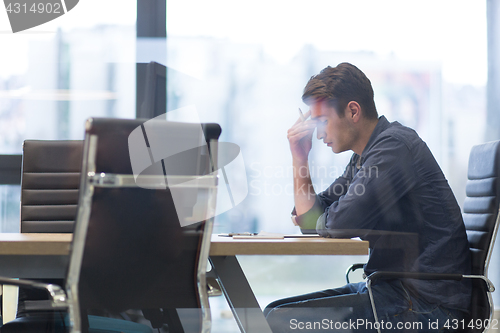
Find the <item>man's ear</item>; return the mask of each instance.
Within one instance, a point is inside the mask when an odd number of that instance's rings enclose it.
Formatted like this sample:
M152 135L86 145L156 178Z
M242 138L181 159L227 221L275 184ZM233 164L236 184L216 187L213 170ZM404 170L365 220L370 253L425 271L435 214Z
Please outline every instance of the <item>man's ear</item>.
M361 117L361 106L355 101L350 101L347 106L348 115L355 123L359 121Z

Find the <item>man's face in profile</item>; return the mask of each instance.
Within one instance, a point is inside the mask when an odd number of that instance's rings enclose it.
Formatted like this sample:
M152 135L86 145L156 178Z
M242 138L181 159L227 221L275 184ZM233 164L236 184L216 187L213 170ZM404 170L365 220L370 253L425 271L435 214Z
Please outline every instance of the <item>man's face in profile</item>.
M317 136L318 140L322 140L327 146L331 147L334 153L338 153L352 149L353 143L356 137L356 133L350 121L348 108L345 109L342 117L339 116L336 109L323 100L315 102L310 105L311 113L311 119L317 121Z

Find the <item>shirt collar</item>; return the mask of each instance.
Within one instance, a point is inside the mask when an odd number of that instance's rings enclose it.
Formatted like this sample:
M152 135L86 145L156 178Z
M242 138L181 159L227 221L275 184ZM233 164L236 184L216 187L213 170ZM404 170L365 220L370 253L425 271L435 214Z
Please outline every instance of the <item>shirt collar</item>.
M365 157L364 156L373 144L378 136L390 126L390 124L388 120L387 120L385 116L380 116L378 120L378 122L371 135L369 140L362 153L362 157Z

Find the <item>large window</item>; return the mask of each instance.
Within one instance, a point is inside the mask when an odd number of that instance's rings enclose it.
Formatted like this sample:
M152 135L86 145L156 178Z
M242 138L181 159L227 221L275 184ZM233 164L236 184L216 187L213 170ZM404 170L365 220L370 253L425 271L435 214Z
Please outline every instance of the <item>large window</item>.
M0 55L0 109L2 132L0 140L0 153L20 153L23 139L76 139L83 138L83 120L91 116L112 116L135 117L134 95L135 91L135 31L136 1L97 1L89 0L80 2L75 8L59 18L37 27L15 34L3 33L0 38L3 51ZM11 29L5 11L0 11L2 17L0 29L6 32ZM112 14L120 7L120 15Z
M271 231L294 232L294 228L284 216L292 206L290 155L285 133L298 117L297 108L306 109L300 98L302 90L309 77L328 65L334 66L345 61L353 63L366 73L373 83L378 111L392 121L398 121L415 129L430 147L451 183L459 202L463 202L468 154L472 145L483 141L485 121L485 89L487 68L486 49L486 3L481 1L404 1L386 0L378 1L254 1L250 2L218 1L208 3L204 1L169 0L167 4L167 52L166 63L169 67L168 100L170 110L189 105L196 106L202 120L220 122L223 129L223 140L234 142L241 146L249 180L249 196L238 208L219 219L218 227L224 230ZM311 168L317 190L324 188L343 171L350 153L334 156L319 142L315 142L311 160Z
M21 154L22 142L27 139L83 139L85 119L92 116L135 118L135 42L136 0L87 0L79 2L75 8L59 18L37 27L15 34L11 33L6 11L0 9L0 42L2 49L0 56L0 154ZM19 186L0 186L0 232L15 232L19 230Z

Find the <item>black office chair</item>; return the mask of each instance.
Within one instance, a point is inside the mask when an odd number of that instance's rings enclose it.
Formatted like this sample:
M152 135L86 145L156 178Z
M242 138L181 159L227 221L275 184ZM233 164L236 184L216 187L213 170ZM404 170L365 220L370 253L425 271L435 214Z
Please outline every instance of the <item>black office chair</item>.
M77 209L83 151L83 141L79 140L26 140L23 145L22 175L21 186L21 233L72 233Z
M130 137L132 133L148 133L143 139L142 156L154 157L159 143L172 143L171 133L179 132L179 124L163 121L154 121L156 134L165 135L162 141L150 134L144 120L91 119L87 122L78 212L66 282L67 296L58 286L1 278L0 283L40 288L45 288L51 296L54 308L69 308L69 326L72 332L87 332L89 327L88 310L107 310L118 312L127 309L192 309L189 325L200 328L200 332L210 331L210 315L205 277L213 222L211 218L182 227L179 216L189 216L189 211L200 207L213 210L215 205L216 177L212 171L217 169L215 164L216 144L221 128L215 124L204 125L203 131L206 141L200 142L201 148L187 152L178 152L187 160L197 160L197 173L192 175L192 165L177 165L174 169L188 171L188 175L158 175L150 172L156 170L169 170L166 159L146 161L139 158L139 164L152 166L145 175L140 175L147 188L138 187L138 174L133 172L133 164L137 157L129 155ZM19 332L21 328L46 325L47 317L37 320L37 315L11 321L0 328L0 332ZM175 202L174 190L185 187L189 188L187 201ZM199 124L182 124L181 132L199 133ZM171 312L164 311L166 323ZM177 210L181 207L185 209L182 213ZM180 160L173 155L174 162ZM186 138L193 135L186 133Z
M492 320L494 307L491 295L495 288L487 276L488 268L500 221L499 209L500 201L500 141L496 141L474 146L470 153L468 169L468 180L466 186L466 197L463 207L463 216L472 259L472 275L393 272L375 272L367 277L367 285L375 319L378 323L378 318L371 289L372 284L381 279L398 279L405 278L435 280L453 280L472 279L472 297L469 318L465 319L465 329L470 332L481 332L487 329L487 323L493 324ZM363 264L356 264L348 269L347 274L357 268L361 268Z
M72 233L76 217L79 192L80 179L83 151L83 140L25 140L23 144L21 190L20 228L22 233ZM44 291L21 287L19 291L18 316L23 316L26 311L38 310L46 307L46 302L38 302L47 298ZM59 284L63 283L63 279L45 279L38 282Z

